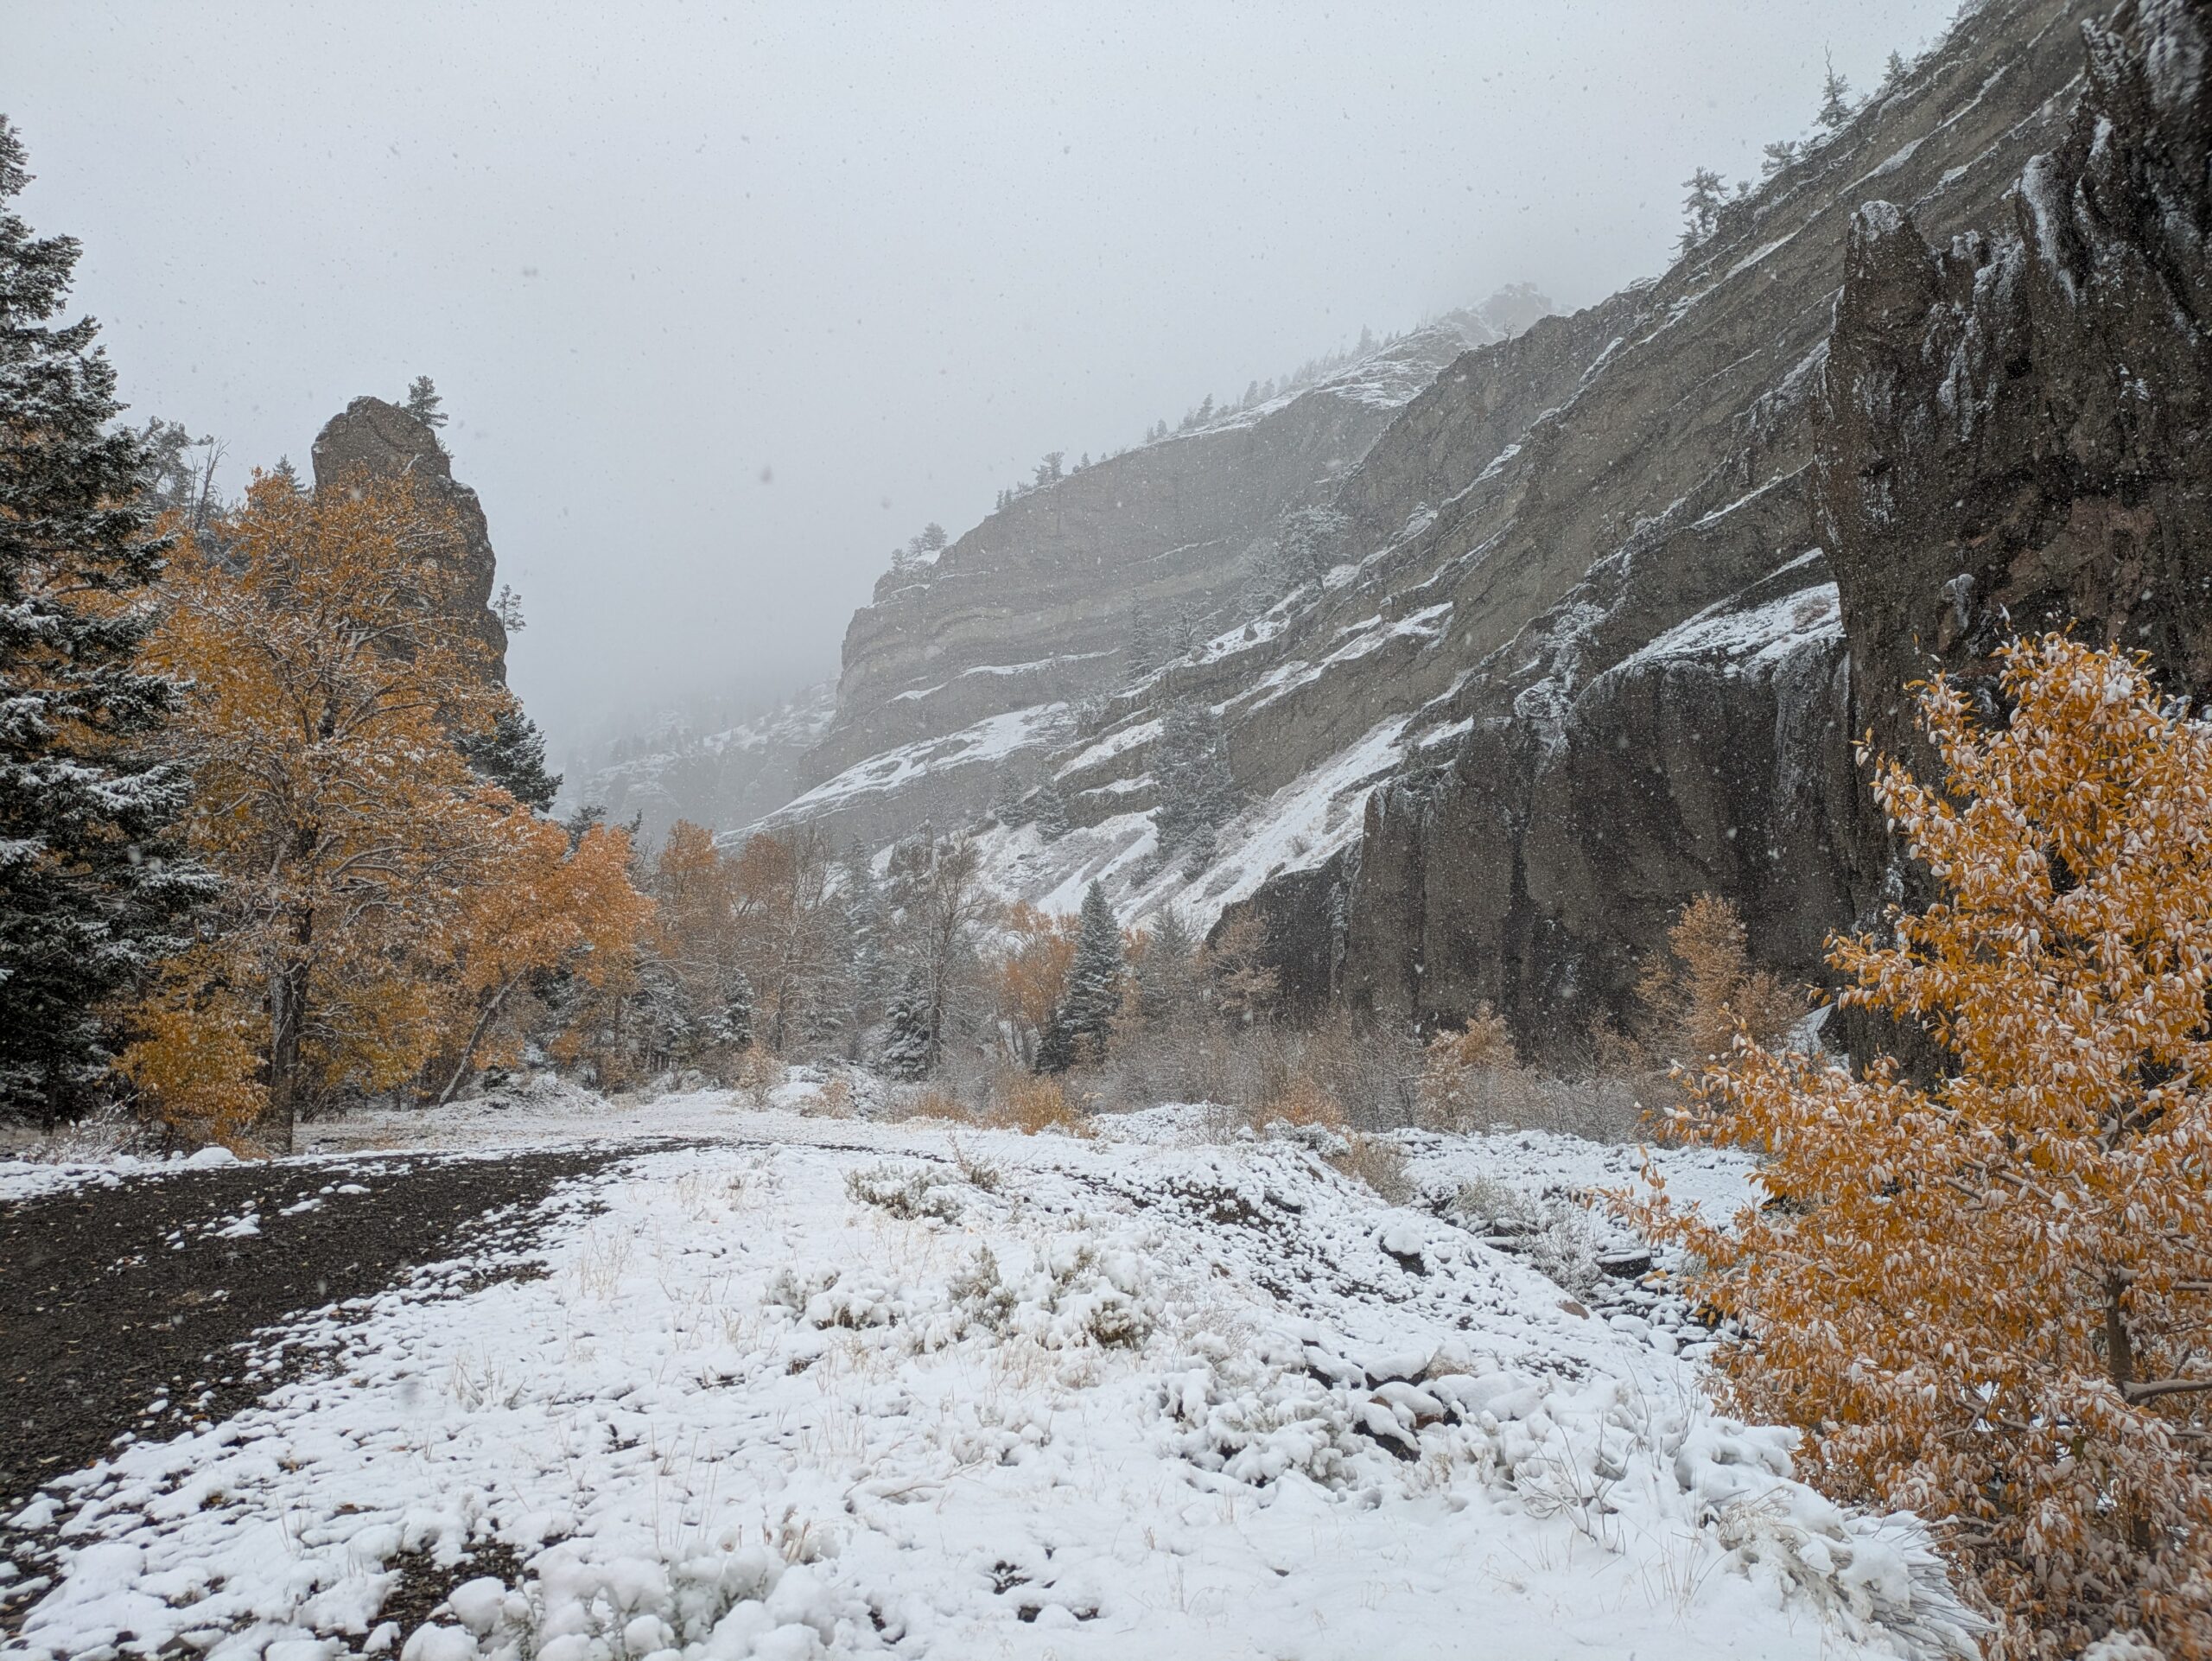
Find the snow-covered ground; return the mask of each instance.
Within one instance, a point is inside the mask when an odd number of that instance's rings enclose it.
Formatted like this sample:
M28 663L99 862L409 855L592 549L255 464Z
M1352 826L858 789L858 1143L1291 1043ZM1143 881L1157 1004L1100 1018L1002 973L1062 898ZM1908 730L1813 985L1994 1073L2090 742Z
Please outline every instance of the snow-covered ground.
M1296 1140L1220 1139L1220 1116L1173 1107L1112 1121L1093 1140L742 1109L720 1093L617 1108L579 1094L348 1126L351 1139L476 1147L670 1136L556 1198L541 1277L497 1279L461 1296L394 1291L361 1317L293 1328L327 1359L234 1420L171 1441L130 1444L35 1506L60 1525L60 1574L18 1634L29 1653L79 1657L183 1640L215 1656L302 1661L366 1650L423 1661L842 1656L1264 1658L1837 1657L1942 1654L1956 1609L1914 1525L1847 1516L1787 1478L1789 1436L1715 1417L1700 1391L1704 1336L1675 1301L1597 1265L1630 1243L1564 1196L1632 1180L1637 1153L1535 1134L1404 1139L1415 1205L1389 1206ZM429 1623L403 1632L375 1613L411 1552L512 1565L461 1584ZM1658 1153L1675 1193L1727 1208L1751 1193L1742 1161L1711 1153Z

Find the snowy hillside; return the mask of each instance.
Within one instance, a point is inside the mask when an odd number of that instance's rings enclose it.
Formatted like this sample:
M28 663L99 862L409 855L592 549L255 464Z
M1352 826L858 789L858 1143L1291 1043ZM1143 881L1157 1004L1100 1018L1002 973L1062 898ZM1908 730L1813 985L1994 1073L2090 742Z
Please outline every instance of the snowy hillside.
M785 800L794 792L800 759L821 736L834 710L834 685L827 683L804 689L782 706L734 725L700 731L696 722L672 714L639 733L605 745L593 763L575 770L567 793L574 801L603 805L616 824L642 814L647 839L655 840L678 818L716 828L748 823Z
M50 1489L12 1524L53 1543L54 1578L22 1620L23 1653L59 1658L181 1644L214 1657L301 1661L365 1651L422 1660L905 1656L1465 1657L1471 1632L1502 1657L1826 1658L1972 1654L1962 1617L1914 1524L1848 1517L1786 1477L1789 1436L1716 1418L1699 1389L1707 1334L1647 1276L1634 1248L1567 1196L1635 1180L1634 1153L1540 1135L1402 1138L1417 1204L1389 1206L1297 1141L1238 1139L1189 1107L1106 1121L1096 1140L801 1115L820 1093L787 1084L771 1113L696 1095L619 1110L594 1098L340 1125L348 1144L420 1137L474 1152L595 1140L618 1157L552 1194L540 1244L421 1269L413 1286L313 1317L255 1346L274 1389L238 1416L124 1446ZM1731 1208L1748 1195L1744 1166L1720 1155L1659 1155L1675 1193ZM327 1174L325 1195L397 1155L327 1155L270 1168ZM281 1233L304 1203L230 1225Z

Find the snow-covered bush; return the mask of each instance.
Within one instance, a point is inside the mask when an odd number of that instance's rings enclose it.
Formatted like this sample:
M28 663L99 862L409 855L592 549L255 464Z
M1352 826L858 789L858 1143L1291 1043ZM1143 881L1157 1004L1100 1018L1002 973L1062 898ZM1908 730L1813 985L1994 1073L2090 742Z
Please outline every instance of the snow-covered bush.
M958 1219L961 1205L941 1171L927 1167L907 1169L885 1165L852 1172L846 1178L847 1193L855 1200L878 1207L895 1217L910 1220L927 1219L949 1222Z

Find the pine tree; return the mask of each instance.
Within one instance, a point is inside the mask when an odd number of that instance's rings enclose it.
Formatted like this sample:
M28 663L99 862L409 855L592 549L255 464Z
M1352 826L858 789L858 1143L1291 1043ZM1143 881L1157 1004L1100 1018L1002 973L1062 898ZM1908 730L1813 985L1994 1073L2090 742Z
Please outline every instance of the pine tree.
M1853 112L1850 99L1850 88L1847 80L1836 72L1831 57L1827 60L1821 95L1821 103L1815 118L1817 124L1827 132L1835 132L1848 123Z
M432 378L427 375L419 375L411 381L407 395L401 406L406 412L435 432L447 424L448 417L442 409L442 401L436 391Z
M99 1008L178 945L182 914L209 891L207 879L177 862L168 830L189 799L185 773L153 758L150 744L177 706L172 682L139 671L135 656L151 624L144 597L172 544L156 531L143 495L149 461L144 434L110 424L122 408L92 319L55 327L79 250L73 238L36 238L10 206L29 180L17 131L0 118L0 1106L53 1122L86 1108L110 1057Z
M1014 830L1032 821L1034 816L1033 793L1024 790L1020 778L1010 769L1002 773L989 809L991 818L1002 826Z
M741 970L730 970L723 991L721 1005L712 1023L710 1035L715 1044L739 1052L754 1043L754 1001L752 986Z
M931 1069L935 1047L931 1030L930 984L919 968L912 968L903 976L890 1001L886 1035L879 1057L881 1066L893 1078L912 1080L925 1077Z
M1910 66L1898 51L1892 49L1886 60L1880 91L1885 94L1891 92L1900 86L1910 73Z
M1198 1001L1198 945L1178 908L1170 904L1154 920L1135 969L1137 1013L1148 1026L1158 1027L1195 1008Z
M1040 835L1047 841L1056 840L1068 832L1070 823L1065 801L1055 781L1048 778L1037 792L1035 822Z
M1216 831L1236 810L1239 797L1229 768L1218 717L1209 706L1180 698L1170 703L1163 716L1154 772L1160 802L1154 815L1159 853L1162 860L1180 860L1185 871L1194 874L1211 862L1216 854Z
M543 734L516 703L501 709L486 731L462 735L456 745L476 774L507 791L517 801L538 812L549 811L563 783L562 775L548 772Z
M1910 1506L1936 1524L2005 1625L2005 1655L2076 1656L2102 1633L2135 1631L2134 1653L2202 1657L2212 1623L2212 1481L2200 1452L2212 1435L2212 1285L2203 1264L2212 1220L2212 728L2170 710L2140 659L2051 635L2004 648L1995 721L1982 719L1974 693L1940 676L1916 689L1919 722L1943 779L1925 785L1892 759L1878 763L1873 791L1887 821L1939 891L1924 913L1891 912L1878 929L1829 941L1845 1002L1918 1028L1948 1053L1936 1077L1917 1079L1887 1055L1852 1068L1739 1040L1677 1123L1698 1140L1755 1150L1764 1203L1719 1219L1656 1195L1624 1206L1696 1266L1685 1291L1745 1327L1720 1358L1733 1410L1802 1429L1804 1468L1836 1499L1878 1510Z
M1762 178L1770 178L1795 162L1798 156L1799 146L1796 141L1785 139L1769 143L1764 146L1764 158L1761 164Z
M1120 926L1101 884L1094 880L1088 888L1082 905L1077 933L1068 975L1068 990L1056 1027L1063 1028L1070 1060L1102 1061L1110 1043L1114 1023L1122 998L1123 949Z
M849 845L842 862L839 893L845 917L845 984L848 1031L861 1035L879 1016L884 996L886 924L881 891L866 850L856 841Z
M1684 184L1687 194L1684 203L1684 227L1678 243L1680 252L1688 253L1710 238L1717 226L1719 212L1726 201L1724 176L1712 169L1699 167Z

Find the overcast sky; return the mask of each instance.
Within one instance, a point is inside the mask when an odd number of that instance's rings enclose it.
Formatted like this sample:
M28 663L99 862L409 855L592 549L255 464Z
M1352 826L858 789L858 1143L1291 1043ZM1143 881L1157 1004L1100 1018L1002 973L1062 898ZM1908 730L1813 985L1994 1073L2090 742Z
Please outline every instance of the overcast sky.
M77 302L98 315L131 404L226 439L236 467L306 456L321 423L361 391L394 398L427 372L446 396L456 473L482 493L500 564L530 617L512 652L512 680L560 748L607 716L697 690L769 691L835 673L842 628L895 544L932 519L958 534L1047 449L1099 452L1332 347L1529 280L1571 309L1663 265L1694 164L1755 175L1761 142L1805 128L1827 53L1858 86L1939 35L1955 0L1631 0L1416 5L1072 5L213 4L14 0L0 56L0 108L22 127L36 178L22 206L35 228L82 239Z

